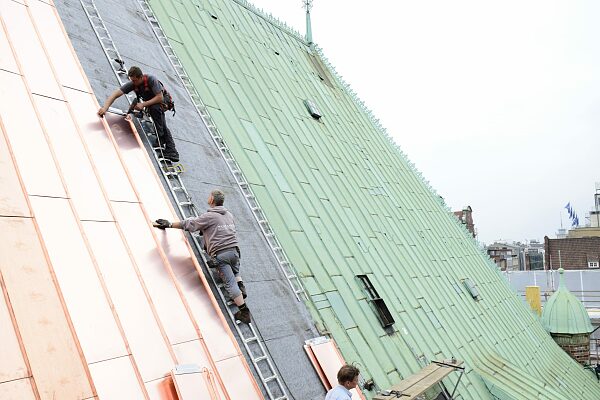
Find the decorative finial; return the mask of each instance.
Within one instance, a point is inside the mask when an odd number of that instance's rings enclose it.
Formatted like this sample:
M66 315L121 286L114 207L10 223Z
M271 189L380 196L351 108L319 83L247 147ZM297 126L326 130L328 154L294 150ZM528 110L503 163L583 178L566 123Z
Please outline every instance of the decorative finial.
M312 6L313 0L303 0L303 5L306 11L306 40L309 44L313 44L312 37L312 32L311 25L310 12L312 8Z
M565 271L562 267L557 270L559 274L559 288L565 288L566 290L566 286L564 278L564 271Z

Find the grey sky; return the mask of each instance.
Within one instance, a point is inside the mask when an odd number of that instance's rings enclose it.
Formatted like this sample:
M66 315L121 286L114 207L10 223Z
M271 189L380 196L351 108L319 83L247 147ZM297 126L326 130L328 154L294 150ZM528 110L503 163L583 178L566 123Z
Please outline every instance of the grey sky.
M594 182L600 181L600 78L600 50L598 46L600 1L464 1L405 1L373 0L367 1L315 0L312 13L313 40L320 45L336 69L374 112L409 157L453 210L471 204L480 240L488 243L499 238L518 240L553 237L562 217L565 227L569 225L564 206L570 200L583 225L586 213L593 207ZM253 0L252 3L304 33L305 21L300 0Z

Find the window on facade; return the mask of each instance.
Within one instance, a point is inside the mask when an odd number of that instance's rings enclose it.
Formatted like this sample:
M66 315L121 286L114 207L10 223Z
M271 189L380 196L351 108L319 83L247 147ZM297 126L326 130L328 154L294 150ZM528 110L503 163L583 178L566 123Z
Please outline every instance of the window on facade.
M599 268L599 262L597 261L588 261L588 268Z
M394 320L383 299L381 299L378 293L371 282L367 275L357 275L357 277L361 282L367 294L369 301L374 307L376 311L381 324L384 328L388 327L394 324Z

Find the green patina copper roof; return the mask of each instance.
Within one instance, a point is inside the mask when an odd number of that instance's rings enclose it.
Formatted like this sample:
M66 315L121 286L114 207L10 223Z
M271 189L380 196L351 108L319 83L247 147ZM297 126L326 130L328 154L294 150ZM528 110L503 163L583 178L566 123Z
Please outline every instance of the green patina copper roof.
M541 319L544 326L548 332L559 334L581 334L593 332L593 328L589 316L581 301L574 296L567 288L564 281L564 269L561 268L558 270L560 278L559 288L550 298L544 306Z
M457 388L463 400L494 399L483 378L472 370L478 356L491 351L543 385L551 385L564 398L596 400L600 398L600 383L560 349L474 241L398 147L394 145L368 110L326 61L318 47L312 49L301 36L240 0L150 0L149 2L214 121L244 173L284 249L303 282L310 300L307 305L317 323L332 334L347 362L359 362L364 379L372 378L383 389L418 371L429 360L455 357L465 361L467 372ZM396 323L384 329L359 275L368 277ZM304 103L309 99L322 117L313 119ZM446 381L450 387L459 374L452 374Z

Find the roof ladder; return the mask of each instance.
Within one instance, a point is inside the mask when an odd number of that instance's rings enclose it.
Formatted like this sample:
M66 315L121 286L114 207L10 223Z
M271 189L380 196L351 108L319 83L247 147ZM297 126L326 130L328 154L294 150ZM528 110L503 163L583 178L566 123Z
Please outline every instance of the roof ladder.
M268 395L270 400L289 400L281 380L265 347L252 323L247 325L235 320L233 313L238 309L233 302L227 300L226 294L219 289L218 294L222 303L226 305L227 312L243 344ZM154 147L152 153L158 166L183 218L196 217L199 213L180 176L184 171L182 166L165 159L162 154L162 147ZM123 78L125 71L120 55L96 7L94 0L79 0L88 18L119 83L123 85ZM149 135L157 135L153 122L148 116L145 116L137 122L147 141ZM203 248L196 235L191 235L194 244L202 259L203 263L206 267L206 259ZM207 274L211 279L214 285L219 288L224 286L217 283L210 269L206 268ZM147 18L149 10L144 0L140 2ZM126 96L127 100L131 105L131 99Z
M169 42L162 28L146 0L137 0L140 6L172 65L177 72L192 101L226 163L252 211L257 222L277 260L279 266L299 302L303 296L308 301L307 295L293 265L283 251L281 245L269 223L266 219L253 193L251 188L234 158L232 153L228 148L223 137L215 125L190 78Z

